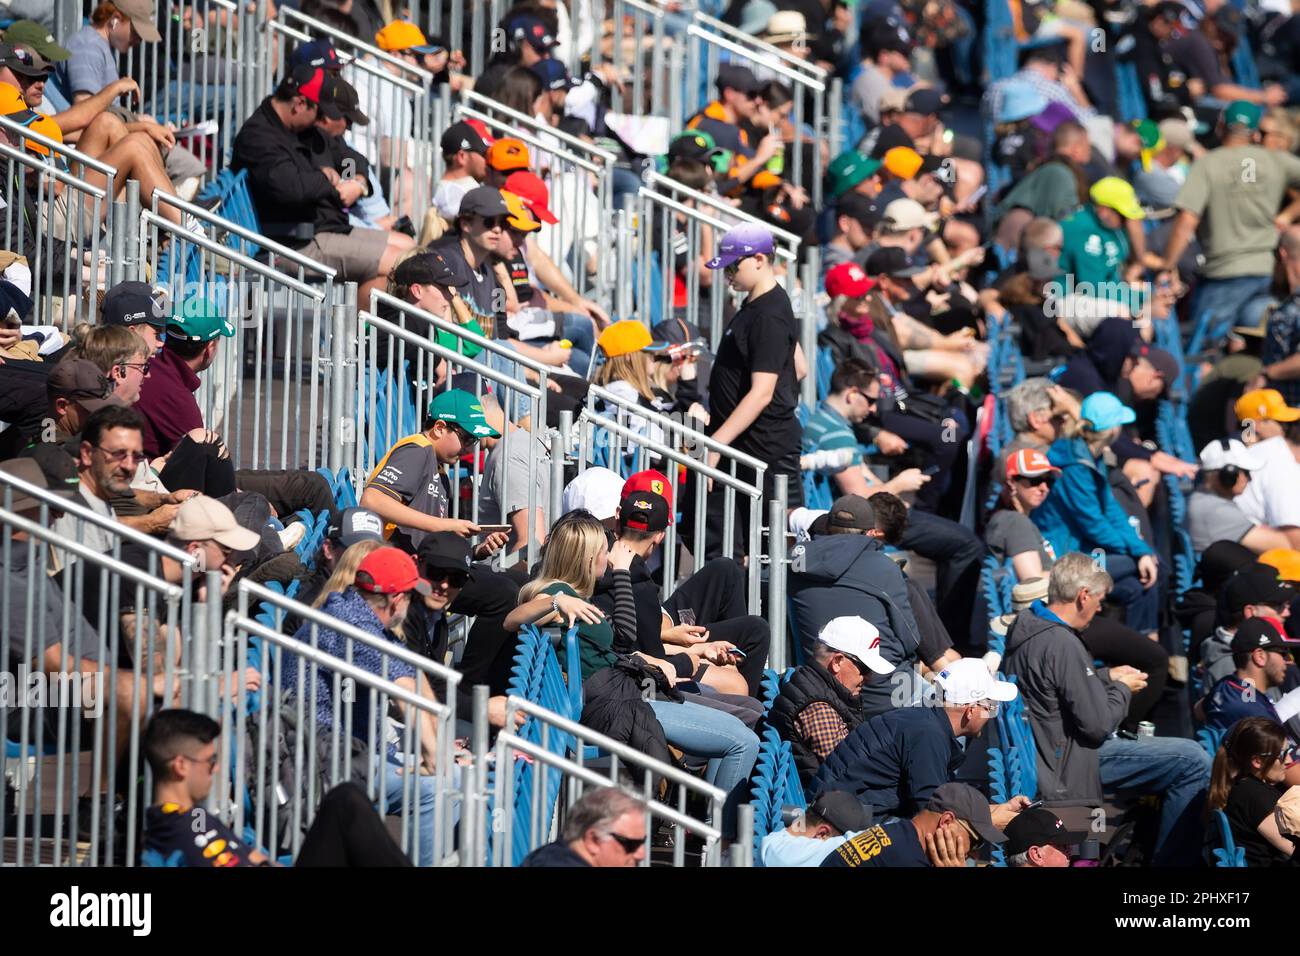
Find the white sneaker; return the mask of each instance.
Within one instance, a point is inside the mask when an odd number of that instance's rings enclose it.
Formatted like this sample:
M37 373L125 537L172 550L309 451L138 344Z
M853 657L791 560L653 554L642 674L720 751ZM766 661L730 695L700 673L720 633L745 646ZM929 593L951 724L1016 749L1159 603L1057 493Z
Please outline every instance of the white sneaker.
M278 532L278 536L285 551L291 551L301 542L305 535L306 531L306 527L302 522L296 521L286 526L282 531Z
M187 202L192 202L200 187L201 181L199 177L195 176L191 176L174 185L175 190L177 197Z

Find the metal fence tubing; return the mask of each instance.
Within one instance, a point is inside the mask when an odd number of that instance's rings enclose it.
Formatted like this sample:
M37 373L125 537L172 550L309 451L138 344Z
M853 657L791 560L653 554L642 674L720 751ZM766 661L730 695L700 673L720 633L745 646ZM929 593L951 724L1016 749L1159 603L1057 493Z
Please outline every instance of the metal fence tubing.
M786 607L786 586L787 558L786 533L789 496L788 475L777 473L774 477L774 499L769 502L769 544L768 549L769 597L767 615L771 630L772 640L769 658L769 666L779 673L783 673L787 666Z

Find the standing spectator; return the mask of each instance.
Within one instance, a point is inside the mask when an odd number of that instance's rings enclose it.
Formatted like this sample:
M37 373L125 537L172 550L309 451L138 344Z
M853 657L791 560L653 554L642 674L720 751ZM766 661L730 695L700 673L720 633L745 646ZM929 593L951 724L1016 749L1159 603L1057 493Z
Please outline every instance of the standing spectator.
M589 791L568 809L560 840L539 847L531 852L520 865L524 867L632 867L644 860L646 843L645 804L613 787L600 787Z
M1194 161L1176 201L1179 213L1164 253L1164 270L1173 272L1194 233L1200 236L1205 260L1190 314L1209 317L1207 331L1210 342L1222 336L1233 326L1258 327L1274 265L1274 250L1278 244L1276 219L1289 190L1300 187L1300 157L1255 145L1254 140L1262 112L1257 105L1238 100L1225 107L1219 127L1221 145Z
M1285 533L1249 519L1235 501L1248 488L1252 473L1260 470L1265 462L1236 439L1220 439L1205 446L1200 453L1201 483L1187 499L1187 524L1194 552L1203 552L1216 541L1228 541L1240 543L1258 554L1274 548L1290 548L1289 539Z
M1300 418L1300 408L1289 407L1278 392L1272 389L1256 389L1244 393L1233 406L1236 416L1243 426L1243 441L1262 464L1252 472L1250 481L1240 496L1234 500L1248 519L1277 529L1285 533L1292 548L1300 547L1300 499L1294 492L1300 485L1300 468L1288 439Z
M1293 864L1297 840L1280 832L1274 811L1280 796L1279 785L1285 778L1287 741L1281 726L1268 718L1252 717L1240 721L1226 737L1215 755L1208 804L1209 810L1222 810L1227 815L1234 843L1243 849L1247 866L1275 866Z
M1196 859L1200 840L1194 833L1195 803L1209 781L1209 757L1193 740L1157 737L1128 740L1113 735L1128 710L1131 694L1145 687L1147 675L1128 666L1093 669L1091 656L1077 635L1091 623L1112 583L1110 576L1095 565L1090 557L1076 552L1064 555L1051 570L1047 603L1036 602L1015 618L1007 635L1006 674L1016 677L1036 743L1039 789L1048 805L1101 806L1103 786L1163 795L1154 861L1157 865L1184 864Z
M1058 280L1064 293L1074 290L1101 300L1124 305L1136 316L1139 303L1130 293L1124 274L1131 248L1126 223L1145 219L1145 214L1130 183L1118 177L1106 177L1093 184L1089 190L1090 203L1062 222L1064 237L1060 260L1061 274Z
M799 341L799 330L787 292L778 284L773 267L774 241L771 233L759 226L742 225L731 228L721 239L718 256L708 263L709 269L725 269L729 285L746 294L745 301L730 322L719 347L710 378L709 434L716 440L767 463L763 484L763 500L772 499L776 474L788 476L789 507L799 507L803 501L799 464L801 429L796 414L799 398L799 383L808 369ZM722 489L716 486L709 512L711 539L720 544ZM737 527L748 528L750 519L748 499L737 496ZM721 453L711 450L707 463L717 468ZM755 477L743 467L736 470L739 476Z
M1278 306L1267 313L1267 324L1260 356L1264 366L1261 372L1267 387L1277 390L1288 405L1300 405L1300 226L1291 225L1282 232L1277 245L1277 255L1285 280L1286 294Z

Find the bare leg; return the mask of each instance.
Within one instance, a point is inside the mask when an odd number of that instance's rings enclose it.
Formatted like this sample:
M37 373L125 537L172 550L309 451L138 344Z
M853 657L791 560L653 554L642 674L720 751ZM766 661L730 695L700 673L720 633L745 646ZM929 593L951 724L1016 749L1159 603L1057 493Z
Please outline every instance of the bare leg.
M82 132L77 144L78 150L96 159L101 158L106 151L118 143L129 134L124 122L113 113L105 112L96 117Z
M387 247L380 260L378 275L366 280L358 289L358 300L362 307L368 307L372 290L377 289L383 291L387 289L388 276L404 254L415 247L415 241L410 237L402 233L389 233Z
M170 179L166 174L162 159L154 142L147 134L137 132L128 134L99 157L103 162L115 167L119 171L114 183L116 199L124 189L128 178L139 181L142 206L151 207L154 190L158 190L167 195L174 196L175 192ZM174 206L160 203L159 210L160 214L178 226L183 225L182 213ZM86 180L102 188L106 185L106 178L96 171L86 170ZM108 210L103 209L105 217Z

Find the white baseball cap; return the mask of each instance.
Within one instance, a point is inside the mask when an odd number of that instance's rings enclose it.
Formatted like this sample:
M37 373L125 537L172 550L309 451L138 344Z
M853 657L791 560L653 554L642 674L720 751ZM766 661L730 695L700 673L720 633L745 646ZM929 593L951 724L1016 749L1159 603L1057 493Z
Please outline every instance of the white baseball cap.
M1237 439L1219 439L1209 443L1200 451L1200 460L1203 471L1219 470L1229 466L1235 467L1243 471L1255 471L1264 467L1264 461Z
M875 673L883 675L892 673L896 667L880 655L880 637L878 629L868 621L858 616L843 616L832 619L823 627L818 636L819 642L859 661Z
M945 704L973 704L986 700L1006 702L1016 699L1019 690L1014 683L996 680L990 673L984 660L976 658L961 658L945 667L935 678L935 683L941 688Z
M583 508L602 521L615 517L622 497L624 479L608 468L593 467L585 470L565 487L562 496L562 509L565 514Z

